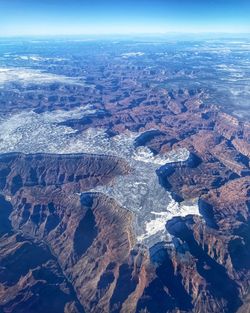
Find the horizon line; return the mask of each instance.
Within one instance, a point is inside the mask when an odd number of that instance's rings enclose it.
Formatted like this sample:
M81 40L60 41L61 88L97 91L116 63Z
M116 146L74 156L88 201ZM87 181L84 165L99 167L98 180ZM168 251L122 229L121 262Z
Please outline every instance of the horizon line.
M250 31L244 32L224 32L226 31L218 32L211 31L199 32L200 31L194 32L172 31L168 32L144 32L146 33L142 32L135 33L137 32L119 33L84 33L74 34L76 33L68 34L14 34L10 34L4 35L0 34L0 38L7 38L5 39L12 38L45 38L72 37L109 37L113 36L126 37L131 37L135 36L144 37L146 36L151 37L158 36L181 35L197 35L195 36L204 35L224 35L226 36L231 35L236 36L245 35L249 35L250 37Z

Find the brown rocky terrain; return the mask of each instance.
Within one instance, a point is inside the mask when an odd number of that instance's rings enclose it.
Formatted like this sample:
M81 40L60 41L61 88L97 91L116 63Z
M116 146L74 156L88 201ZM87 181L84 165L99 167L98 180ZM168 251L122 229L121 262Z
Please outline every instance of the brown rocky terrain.
M93 301L97 301L117 278L121 264L127 259L131 262L137 262L136 252L129 258L134 242L131 226L132 222L130 214L107 198L92 194L86 194L81 200L78 192L83 191L92 186L109 181L116 175L126 174L130 170L125 161L114 158L106 158L101 156L87 155L62 156L54 155L34 155L10 154L1 156L1 175L2 187L5 197L1 196L1 298L1 302L4 312L69 312L82 312L83 309L79 302L89 311ZM48 303L46 307L42 307L44 303ZM129 266L124 264L125 270Z
M63 123L80 132L90 127L106 129L110 136L127 130L141 132L154 129L159 131L140 139L139 145L146 145L157 155L183 146L190 151L189 159L183 162L167 164L158 170L159 181L177 201L198 199L201 216L174 217L166 226L173 239L173 245L158 244L158 248L150 250L137 244L133 229L133 214L120 206L115 200L101 194L87 191L98 185L110 183L115 176L128 174L132 170L126 160L114 157L84 154L60 155L40 154L26 155L18 153L0 155L1 197L0 209L1 219L0 300L1 312L155 312L159 313L172 312L218 313L223 312L249 312L250 264L249 210L250 200L250 177L249 162L250 126L220 111L216 107L203 105L201 91L194 92L187 90L167 93L163 90L153 91L131 105L131 101L119 101L119 105L108 100L103 104L96 105L104 114L91 115L78 119L69 120Z

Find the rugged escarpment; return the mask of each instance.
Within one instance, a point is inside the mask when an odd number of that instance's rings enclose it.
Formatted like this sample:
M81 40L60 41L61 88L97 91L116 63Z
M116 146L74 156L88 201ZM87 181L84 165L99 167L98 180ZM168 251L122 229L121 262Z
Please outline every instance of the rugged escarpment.
M130 170L129 165L123 160L112 156L108 157L100 155L80 154L69 155L37 154L31 154L27 155L19 153L2 154L0 160L1 190L10 195L14 195L23 187L29 187L38 186L43 187L54 186L58 187L63 186L67 186L71 192L87 189L102 183L106 183L112 179L115 175L122 175L128 173Z
M144 310L151 312L174 312L178 310L194 312L235 312L244 302L245 298L249 291L250 276L249 269L249 174L249 124L240 122L236 118L221 112L214 106L207 106L201 101L202 93L185 91L181 93L174 92L164 97L159 91L156 97L163 98L165 102L158 100L152 107L144 100L128 109L123 106L116 107L108 103L105 108L109 114L101 118L92 117L88 124L82 122L78 120L71 121L71 126L79 130L91 127L103 127L108 129L111 134L119 133L127 129L134 131L148 131L147 134L138 138L136 145L146 145L155 154L160 154L173 149L184 148L190 150L190 158L185 162L169 164L160 168L157 172L160 182L172 195L176 201L198 199L199 209L202 217L176 218L168 222L167 229L173 235L174 248L157 248L153 258L156 262L157 269L153 273L137 304L137 311Z
M249 244L249 205L250 201L249 164L250 129L248 123L243 123L211 106L205 106L200 99L202 93L187 91L166 94L158 92L154 105L150 106L147 99L136 102L130 107L124 101L117 106L109 102L104 103L105 114L88 116L83 118L64 122L80 132L89 128L104 128L110 137L128 131L144 132L135 143L136 147L147 146L155 155L185 147L190 153L187 161L168 164L157 170L159 181L177 202L197 200L201 216L175 217L165 225L172 238L172 244L161 242L149 251L137 243L134 232L134 221L132 213L119 205L115 200L100 193L88 192L98 185L112 184L115 176L128 174L132 170L126 161L121 158L86 154L67 155L39 154L26 155L18 153L0 155L1 194L0 211L1 256L0 261L0 304L3 312L53 312L55 307L61 312L188 312L227 313L250 309L246 302L250 287ZM45 308L41 305L49 293L50 306Z
M114 293L112 305L117 306L121 302L119 292L114 292L119 284L120 271L125 277L133 268L143 262L144 256L139 252L130 252L134 246L133 234L131 230L132 220L131 214L121 208L112 200L97 194L84 194L80 197L80 192L97 185L111 180L116 175L126 174L130 169L126 162L117 158L89 155L36 155L9 154L1 156L1 180L2 184L1 207L1 294L0 303L4 312L84 312L83 306L88 312L99 309L100 313L103 307L109 304L101 298L110 297ZM62 173L69 174L62 179Z

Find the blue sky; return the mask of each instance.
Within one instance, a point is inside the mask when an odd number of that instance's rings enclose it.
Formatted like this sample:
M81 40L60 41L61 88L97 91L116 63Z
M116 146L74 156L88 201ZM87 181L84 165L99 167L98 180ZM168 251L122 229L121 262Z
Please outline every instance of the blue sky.
M47 35L116 34L160 33L173 32L217 32L240 33L250 33L250 0L147 0L128 0L124 1L104 0L0 0L0 36L25 35Z

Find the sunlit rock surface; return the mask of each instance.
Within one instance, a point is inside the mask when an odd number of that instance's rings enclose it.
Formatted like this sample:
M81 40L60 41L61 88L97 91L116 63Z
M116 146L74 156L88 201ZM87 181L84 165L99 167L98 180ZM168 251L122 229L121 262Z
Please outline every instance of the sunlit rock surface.
M143 41L105 42L60 40L56 41L1 42L0 57L0 304L0 312L73 313L85 312L158 313L232 313L249 311L250 266L249 213L250 194L249 175L250 137L249 112L249 39L208 41L204 40L190 41L175 42Z
M132 169L131 174L116 177L112 184L101 186L91 191L101 192L115 199L122 207L131 211L135 214L134 227L138 242L142 242L149 247L162 240L171 242L171 238L167 232L165 226L167 221L175 216L185 216L189 214L195 214L199 215L198 205L190 206L176 203L168 192L160 185L156 170L167 163L187 161L190 153L185 148L181 148L174 150L162 155L154 155L148 147L141 146L136 147L136 140L141 134L128 132L112 137L108 136L105 130L91 128L78 134L69 127L57 124L67 119L94 113L94 110L87 106L73 110L69 112L62 111L50 112L39 114L32 112L23 113L14 115L2 121L0 133L2 152L12 151L30 153L44 152L49 153L84 153L99 154L111 156L116 156L126 160Z

